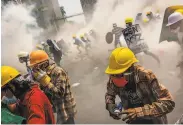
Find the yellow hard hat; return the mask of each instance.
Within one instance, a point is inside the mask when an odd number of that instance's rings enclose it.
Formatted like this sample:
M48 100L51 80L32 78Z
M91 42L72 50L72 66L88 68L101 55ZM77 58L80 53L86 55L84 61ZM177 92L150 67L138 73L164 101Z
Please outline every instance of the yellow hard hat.
M144 18L143 21L145 23L149 22L148 21L148 19Z
M135 56L133 52L128 48L122 47L118 47L120 48L117 48L114 50L112 52L109 59L109 64L106 70L105 71L106 74L118 74L123 73L130 67L135 63L138 62L138 61Z
M44 51L42 50L35 50L37 51L32 51L30 54L30 65L28 66L33 66L39 63L44 62L44 61L49 60L48 54Z
M16 69L9 66L1 66L1 88L4 86L13 79L19 75L20 75L20 71L19 73Z
M82 34L81 33L80 38L84 37L84 34Z
M72 37L75 38L76 38L76 35L74 33Z
M183 9L178 9L174 12L181 12L179 13L183 14Z
M126 18L125 21L126 25L128 23L132 23L133 22L133 18Z

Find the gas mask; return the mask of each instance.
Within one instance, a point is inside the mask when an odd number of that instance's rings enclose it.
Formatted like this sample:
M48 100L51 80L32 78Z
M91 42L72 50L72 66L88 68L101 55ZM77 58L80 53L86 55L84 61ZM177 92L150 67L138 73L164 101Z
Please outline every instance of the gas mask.
M110 77L113 83L118 87L125 87L128 83L128 82L132 81L130 80L132 77L134 72L134 68L132 65L129 69L124 72L125 73L112 75Z
M129 79L133 73L134 72L126 72L126 73L114 75L111 75L111 79L116 86L119 87L125 87L129 80Z
M49 61L46 61L42 62L38 64L36 64L33 68L32 66L32 71L35 72L40 71L38 70L46 71L46 70L49 65Z
M2 103L9 105L9 104L13 104L17 102L17 100L15 96L9 97L9 98L5 96L3 96L1 100Z
M18 98L22 96L29 88L30 90L31 81L29 79L25 79L23 76L19 76L17 77L10 81L10 82L7 86L6 88L10 90L16 98Z

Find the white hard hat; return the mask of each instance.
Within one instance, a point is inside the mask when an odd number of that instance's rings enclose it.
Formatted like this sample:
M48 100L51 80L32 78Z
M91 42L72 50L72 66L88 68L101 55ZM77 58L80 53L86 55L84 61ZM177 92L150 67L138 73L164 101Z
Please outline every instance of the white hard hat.
M42 45L46 44L44 43L46 42L41 42Z
M171 14L168 18L168 24L165 26L169 26L176 23L181 20L183 20L183 15L179 12L175 12Z
M26 57L30 54L28 52L24 52L22 51L21 52L20 51L18 55L19 59L21 57Z

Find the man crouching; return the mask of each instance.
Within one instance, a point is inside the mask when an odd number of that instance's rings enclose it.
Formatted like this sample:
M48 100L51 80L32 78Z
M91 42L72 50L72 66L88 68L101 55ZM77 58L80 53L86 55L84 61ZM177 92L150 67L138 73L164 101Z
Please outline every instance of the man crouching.
M106 107L109 112L110 116L117 120L121 119L121 113L124 117L123 116L122 120L130 124L167 124L167 119L166 114L171 112L175 108L175 103L173 100L171 95L167 89L161 84L159 82L153 72L145 69L141 66L134 64L139 61L135 57L132 51L127 48L121 47L115 49L112 53L109 60L109 65L105 72L109 75L109 80L107 84L107 92L105 98L106 103ZM117 94L121 98L122 107L125 109L119 113L114 112L116 107L115 102L115 98Z

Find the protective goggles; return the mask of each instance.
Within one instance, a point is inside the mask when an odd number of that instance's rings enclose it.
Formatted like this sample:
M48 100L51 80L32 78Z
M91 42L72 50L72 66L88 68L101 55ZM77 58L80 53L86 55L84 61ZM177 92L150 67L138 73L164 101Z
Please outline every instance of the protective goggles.
M44 62L39 63L34 66L33 69L34 70L42 69L42 70L46 69L46 68L49 64L48 65L48 61L44 61Z
M126 77L132 74L134 72L125 72L127 73L117 74L111 75L111 77L119 78Z

